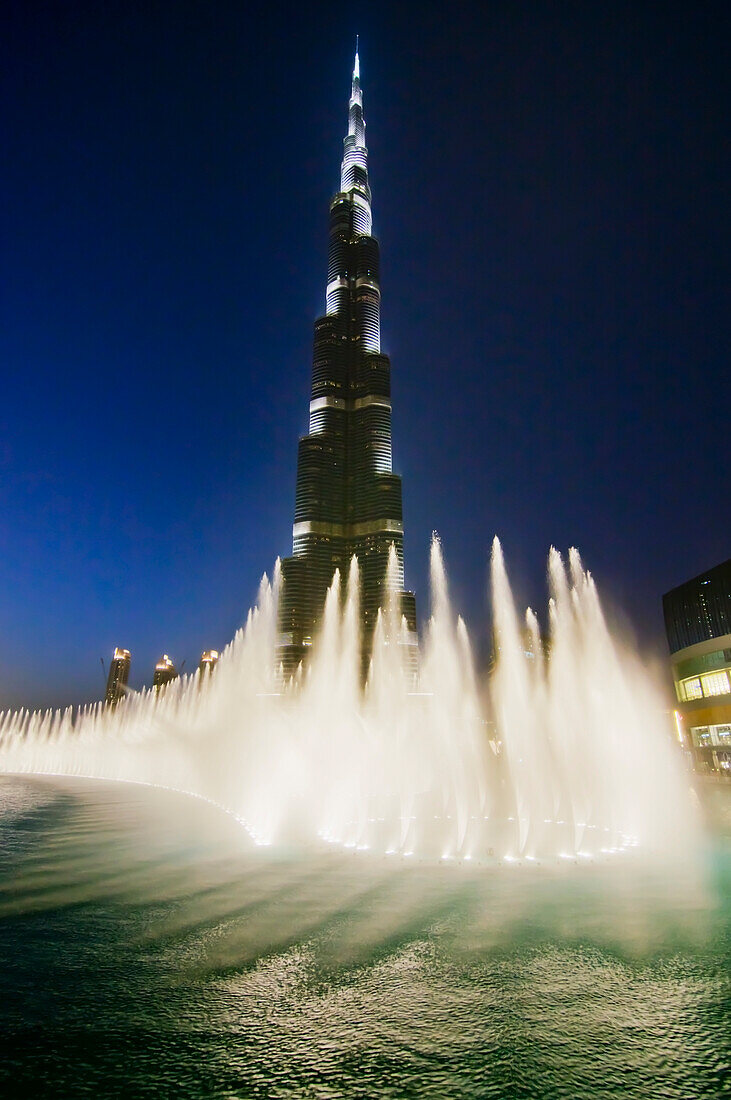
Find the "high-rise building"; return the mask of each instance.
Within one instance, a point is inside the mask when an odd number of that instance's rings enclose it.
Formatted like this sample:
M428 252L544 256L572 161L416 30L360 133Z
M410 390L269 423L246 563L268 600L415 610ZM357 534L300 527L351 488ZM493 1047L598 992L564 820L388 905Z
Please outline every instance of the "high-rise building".
M662 597L665 625L671 656L671 666L678 703L677 717L684 740L698 768L731 776L731 559L675 588Z
M311 644L335 570L339 568L344 584L353 554L358 558L361 584L362 645L365 669L378 611L387 602L386 577L390 547L394 545L398 563L395 591L414 643L416 627L415 598L403 588L403 530L401 478L392 472L390 360L380 349L379 245L373 235L359 59L356 49L339 191L331 200L326 315L315 321L309 432L299 443L292 556L282 562L282 593L280 601L280 656L286 675L294 671Z
M156 664L153 676L153 687L158 694L168 683L177 678L178 674L174 664L168 655L164 654Z
M201 683L204 676L210 675L219 659L219 651L215 650L209 650L202 653L198 667Z
M125 693L128 682L131 664L130 651L116 647L110 664L105 697L106 704L113 707L119 702Z

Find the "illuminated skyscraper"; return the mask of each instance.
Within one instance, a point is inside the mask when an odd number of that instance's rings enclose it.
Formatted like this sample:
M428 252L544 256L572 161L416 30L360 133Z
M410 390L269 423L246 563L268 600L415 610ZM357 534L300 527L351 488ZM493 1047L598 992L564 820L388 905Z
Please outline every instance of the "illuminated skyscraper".
M287 675L296 668L316 632L326 593L337 567L345 581L353 554L358 558L361 581L361 611L364 664L368 656L378 610L386 601L386 572L390 546L394 544L398 560L397 594L410 631L415 639L415 602L413 593L403 591L403 527L401 478L392 472L390 362L380 347L379 243L373 236L359 60L356 50L339 191L331 201L326 314L315 322L309 432L299 443L292 556L282 562L283 589L280 604L280 656Z
M202 653L198 667L201 684L204 677L210 675L213 671L220 655L217 650L209 650Z
M178 674L174 664L168 655L164 654L160 660L156 664L153 676L153 687L158 694L168 683L177 678Z
M128 682L131 664L131 656L128 650L117 647L114 652L109 671L107 683L105 701L109 706L116 706L123 696Z

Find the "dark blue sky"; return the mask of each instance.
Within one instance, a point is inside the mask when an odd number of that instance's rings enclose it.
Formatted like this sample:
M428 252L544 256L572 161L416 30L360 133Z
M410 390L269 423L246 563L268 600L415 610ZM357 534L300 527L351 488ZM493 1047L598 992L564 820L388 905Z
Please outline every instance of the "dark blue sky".
M404 476L407 579L426 615L428 538L435 527L443 538L455 599L477 636L485 637L487 560L492 535L499 532L520 597L543 608L548 545L578 545L609 601L623 608L644 645L662 647L661 593L731 554L729 491L727 80L724 70L729 28L723 5L517 3L252 5L243 3L14 3L7 5L2 52L2 233L0 501L0 706L76 702L99 697L103 685L99 658L119 643L133 650L133 683L140 685L163 650L192 667L204 647L225 645L253 600L261 573L290 548L298 435L307 429L312 321L324 308L328 202L338 182L354 35L359 31L376 233L383 248L383 348L393 357L394 468Z

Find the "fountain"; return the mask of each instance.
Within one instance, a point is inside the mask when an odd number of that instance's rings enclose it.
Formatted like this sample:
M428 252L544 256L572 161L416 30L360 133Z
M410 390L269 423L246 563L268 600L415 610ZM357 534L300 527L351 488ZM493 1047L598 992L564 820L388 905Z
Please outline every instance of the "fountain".
M115 710L99 704L75 712L12 712L0 716L0 771L83 776L165 786L214 802L241 821L254 844L331 845L394 860L521 863L594 860L639 849L680 859L691 843L693 822L681 757L669 734L662 701L635 653L611 637L594 584L575 550L569 551L568 568L555 549L549 554L549 640L544 647L534 611L519 619L498 539L494 540L491 564L496 665L486 683L478 682L465 625L451 607L440 542L433 538L430 557L432 611L416 675L406 657L409 639L394 596L379 613L368 682L361 688L358 637L359 573L355 558L346 579L335 573L309 664L285 685L275 663L279 568L262 580L257 605L222 655L214 675L202 682L198 673L174 681L162 692L130 693ZM388 592L398 590L394 551Z

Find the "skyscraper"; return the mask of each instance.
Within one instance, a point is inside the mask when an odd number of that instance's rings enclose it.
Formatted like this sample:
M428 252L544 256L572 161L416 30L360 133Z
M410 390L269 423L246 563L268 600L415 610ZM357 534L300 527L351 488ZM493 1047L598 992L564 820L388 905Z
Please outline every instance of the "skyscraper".
M159 694L167 684L177 678L178 674L173 662L167 654L164 654L156 664L153 675L153 688Z
M109 706L116 706L123 696L128 682L131 664L130 651L116 647L111 661L107 683L105 701Z
M213 671L219 659L219 651L215 650L209 650L203 652L200 659L198 668L200 681L202 683L204 677L209 676Z
M331 200L326 313L315 322L309 432L299 443L292 556L282 562L283 587L280 602L280 656L286 674L291 674L305 655L318 625L326 593L337 568L346 579L352 555L358 558L361 583L362 644L365 668L379 607L386 605L386 575L390 547L394 545L398 563L397 596L413 639L416 631L414 594L403 589L403 527L401 478L392 472L390 362L380 349L379 244L372 234L371 195L368 177L359 57L356 49L339 191Z

